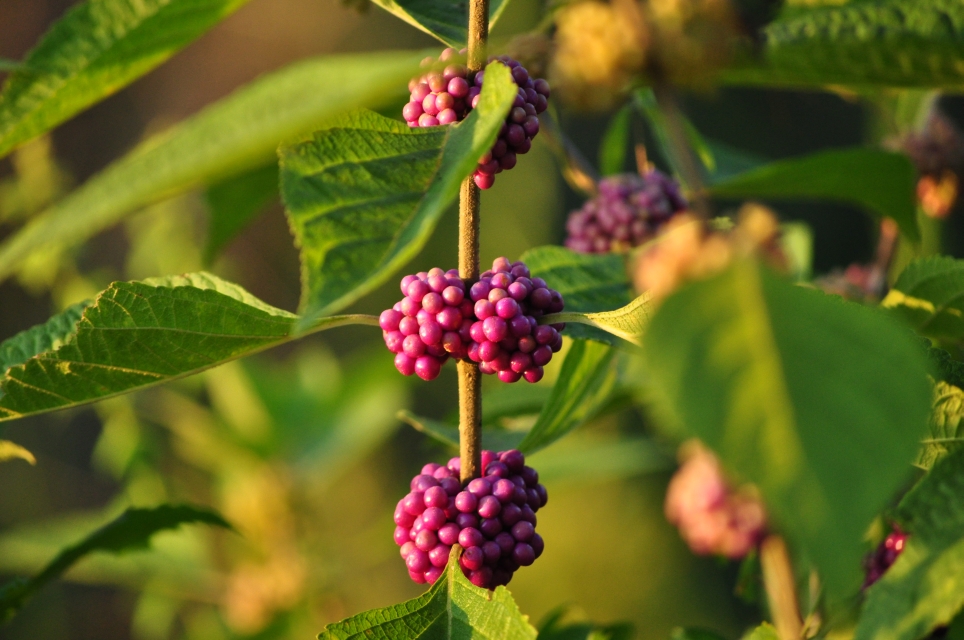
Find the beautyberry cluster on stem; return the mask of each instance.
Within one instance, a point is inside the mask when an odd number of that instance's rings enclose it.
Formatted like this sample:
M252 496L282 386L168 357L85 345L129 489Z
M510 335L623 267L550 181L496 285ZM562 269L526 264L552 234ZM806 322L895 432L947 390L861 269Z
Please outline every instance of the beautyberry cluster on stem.
M535 531L537 511L547 503L547 493L534 469L525 465L524 455L517 450L494 453L486 450L482 452L483 477L472 480L463 488L459 481L460 459L452 458L446 466L429 462L410 483L411 492L399 501L394 514L395 528L394 537L412 580L418 583L433 583L443 574L452 546L457 543L465 549L460 559L460 567L468 579L477 586L490 589L508 584L517 569L531 564L543 553L544 541Z
M766 515L760 499L749 489L733 489L728 485L719 462L711 452L695 444L687 446L686 459L670 482L665 503L665 512L668 520L678 527L682 536L694 552L700 554L716 554L732 558L742 558L759 543L765 533Z
M670 177L654 168L642 175L622 174L601 179L599 186L599 195L587 201L581 209L570 214L567 224L568 236L564 246L581 253L601 253L625 251L632 247L638 246L654 238L661 227L675 214L685 210L688 206L676 182Z
M496 173L513 168L517 162L517 156L529 152L533 138L538 134L540 126L538 115L547 108L550 89L547 80L531 78L527 70L517 61L505 56L489 58L507 64L518 87L517 96L494 145L480 160L472 178L480 190L493 187ZM440 71L431 71L409 82L410 100L403 109L403 116L410 127L439 126L461 121L477 106L484 80L484 70L471 74L463 64L453 62ZM456 54L454 49L446 48L438 59L445 62L453 59ZM434 62L430 57L422 63L427 65Z
M893 530L865 560L865 580L863 585L864 589L868 588L883 576L883 575L894 563L905 548L908 534L902 531L899 527L895 526Z

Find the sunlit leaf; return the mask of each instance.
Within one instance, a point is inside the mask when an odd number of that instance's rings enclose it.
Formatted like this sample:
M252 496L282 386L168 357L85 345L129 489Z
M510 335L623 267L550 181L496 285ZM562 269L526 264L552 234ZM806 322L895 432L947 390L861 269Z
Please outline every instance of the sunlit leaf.
M80 559L93 552L102 551L116 553L147 547L152 536L161 531L175 529L184 524L201 523L231 529L231 525L218 514L210 510L188 505L163 505L153 508L129 508L119 517L91 534L81 541L63 550L37 575L29 579L19 579L0 587L0 621L9 618L22 606L25 601L45 585L58 578Z
M333 56L306 60L260 78L166 132L150 138L57 203L32 219L26 226L0 245L0 280L6 278L34 251L80 243L144 206L167 197L241 173L270 162L279 144L305 135L339 113L358 106L381 104L400 88L418 68L420 54L413 52L381 52Z
M355 112L342 118L304 142L280 150L282 195L301 255L303 284L301 329L307 329L319 317L338 311L380 285L424 246L445 210L457 199L461 181L471 173L481 155L491 147L518 90L506 65L494 62L486 68L486 81L477 108L461 123L447 127L409 128L405 123L368 112Z
M964 420L964 390L943 381L938 381L935 386L933 407L929 425L930 429L929 437L924 440L916 463L920 467L924 469L930 469L935 462L951 451L960 448L964 441L964 430L961 425Z
M0 440L0 462L16 459L24 460L32 465L36 465L36 459L30 451L19 445L10 441L4 440Z
M8 68L13 72L0 95L0 157L4 156L19 144L47 131L89 106L109 96L163 62L248 1L242 0L88 0L77 4L55 23L25 60L23 66Z
M373 0L374 3L395 15L409 24L452 47L461 48L467 45L468 3L457 0ZM510 0L489 0L489 28L495 24Z
M929 337L956 340L964 337L964 261L945 256L933 256L916 260L905 268L884 300L882 304L912 326L920 333Z
M688 285L664 301L650 322L643 340L647 366L647 384L661 423L679 438L698 437L718 452L726 466L744 479L756 483L781 530L814 562L830 597L837 601L859 587L863 535L874 516L906 479L923 436L932 396L924 354L914 337L879 311L788 283L751 261L740 261L714 278Z

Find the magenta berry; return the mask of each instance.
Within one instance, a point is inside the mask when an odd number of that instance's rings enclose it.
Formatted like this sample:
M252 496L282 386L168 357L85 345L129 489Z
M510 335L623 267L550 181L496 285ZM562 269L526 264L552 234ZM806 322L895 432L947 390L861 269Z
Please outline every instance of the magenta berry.
M865 560L865 580L863 586L864 590L869 587L882 577L885 572L893 565L905 548L908 535L895 525L893 530Z
M478 586L491 589L508 583L518 567L531 565L544 549L544 541L535 531L535 512L546 503L546 489L538 481L538 473L526 464L522 452L512 450L504 452L483 451L482 460L486 475L471 481L463 488L458 480L459 461L454 457L445 467L431 462L410 483L411 491L399 501L395 511L393 536L411 578L418 583L435 583L447 564L452 545L459 544L465 549L458 563L468 579Z
M671 217L687 208L687 203L681 194L676 182L656 169L652 169L644 175L624 174L604 178L599 185L599 195L587 201L580 210L571 213L566 224L568 235L564 246L581 253L603 253L625 251L632 247L638 246L655 237L656 233Z

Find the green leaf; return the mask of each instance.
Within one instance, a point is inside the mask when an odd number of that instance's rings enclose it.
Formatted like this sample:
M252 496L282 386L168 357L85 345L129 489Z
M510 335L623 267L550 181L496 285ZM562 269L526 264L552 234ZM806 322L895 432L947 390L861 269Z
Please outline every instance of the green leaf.
M162 63L248 1L241 0L89 0L72 7L48 32L26 58L24 72L14 67L0 97L0 157L5 156L19 144L48 131L87 107L107 97Z
M599 158L599 165L600 173L604 176L614 175L623 172L625 165L627 149L629 142L632 109L631 105L624 105L611 119L600 143Z
M962 419L964 419L964 390L940 380L935 386L933 407L930 420L930 436L923 441L916 465L924 469L930 469L935 462L951 451L959 448L964 441L964 432L961 428Z
M161 531L175 529L184 524L202 523L233 530L232 526L218 514L207 509L186 505L162 505L154 508L129 508L121 516L94 532L78 543L63 550L37 575L29 579L14 580L0 589L0 621L10 618L23 604L32 595L47 584L59 577L80 559L93 552L102 551L117 553L147 547L152 536Z
M959 449L940 460L899 505L899 516L910 535L900 556L879 581L869 588L854 640L914 640L925 637L935 628L947 624L964 605L964 486L964 449Z
M531 640L536 638L536 630L529 624L527 616L522 615L508 590L502 585L492 591L476 587L467 580L459 567L458 560L462 550L458 545L454 545L444 575L424 594L414 599L395 605L358 614L340 622L328 625L318 636L319 640L360 640L364 638L381 638L399 640L422 638L444 638L454 640Z
M406 409L397 413L398 419L443 445L459 448L459 427L445 422L417 416ZM488 450L499 451L517 448L519 443L525 436L525 432L511 431L488 428L483 428L482 437L483 446Z
M964 337L964 261L945 256L933 256L915 260L905 268L881 304L890 310L925 336L941 339L958 340Z
M0 344L0 371L6 371L16 365L22 364L31 358L44 352L54 350L60 347L74 331L77 323L80 319L84 310L89 303L88 301L73 305L62 312L52 317L45 323L23 331L19 333Z
M265 304L241 288L205 273L135 282L115 282L86 307L72 334L60 338L63 343L8 369L0 380L0 421L83 404L195 373L218 364L292 340L291 328L298 317ZM355 323L378 324L373 316L334 316L316 323L314 331Z
M916 172L908 157L902 154L870 149L847 149L822 152L798 158L778 161L716 183L709 188L711 196L727 198L802 199L832 200L854 204L879 217L892 217L907 237L915 242L920 239L916 218Z
M33 454L25 448L13 442L5 440L0 440L0 462L16 459L24 460L32 465L36 465L36 460Z
M718 276L686 286L664 301L652 319L644 337L648 387L662 423L680 438L698 437L717 452L729 468L760 488L768 508L784 533L813 560L832 601L846 596L859 586L863 534L878 511L907 478L926 424L932 398L925 357L915 338L879 311L788 283L752 261L739 261Z
M372 0L379 6L420 30L455 48L465 48L467 41L468 3L457 0ZM489 28L493 28L510 0L489 0L488 6L489 14Z
M546 315L539 319L540 324L573 323L590 326L627 341L641 347L645 330L653 311L651 295L647 292L637 298L628 305L614 311L595 313L587 313L563 312Z
M785 12L764 29L763 62L730 69L722 74L722 81L731 83L800 86L842 85L860 88L887 86L908 87L959 88L964 84L964 68L960 63L964 46L964 5L957 0L877 0L872 2L832 3Z
M207 190L206 197L209 209L209 222L208 235L204 253L205 262L210 264L226 245L278 196L279 191L278 184L279 177L277 163L273 163L237 176L229 178L212 186Z
M566 312L603 312L621 307L631 301L631 290L624 257L617 254L582 254L557 246L543 246L526 251L520 259L528 265L533 275L543 278L549 286L559 291L564 297ZM616 342L607 332L584 326L575 325L566 328L566 335L573 338L587 338L612 344Z
M637 91L634 95L634 104L639 112L646 118L652 132L658 142L666 160L676 174L680 174L680 168L681 159L674 154L674 147L666 119L656 100L655 94L651 88L645 88ZM711 173L716 172L716 162L713 150L693 123L682 114L676 114L681 120L683 132L687 142L696 153L704 167Z
M462 180L472 172L479 158L491 147L518 90L506 66L497 61L486 68L486 81L477 108L461 123L447 127L415 128L370 112L351 113L314 135L310 141L281 148L281 189L289 220L301 251L303 287L299 330L307 329L319 317L341 310L381 284L422 249L443 213L457 197Z
M539 625L538 640L632 640L636 635L633 625L628 623L618 623L606 625L602 625L586 621L579 621L563 622L570 610L569 605L564 605L550 612Z
M775 627L768 623L764 622L747 634L746 634L742 640L780 640L780 638Z
M669 473L678 466L673 453L649 438L599 438L595 432L584 431L583 435L593 433L592 437L573 437L560 446L539 452L533 462L538 469L542 483L548 486L566 483L585 484L589 482L602 482L654 473Z
M575 340L570 347L555 385L534 426L517 447L527 455L543 449L593 417L613 395L619 378L619 370L613 363L615 349L609 345L593 341Z
M725 640L725 638L716 632L704 629L691 627L687 628L681 627L675 627L670 634L670 640ZM760 640L765 640L761 638Z
M26 72L27 68L24 64L16 61L3 58L0 58L0 73L8 73L16 71Z
M354 107L381 103L418 69L419 54L412 52L382 52L334 56L307 60L264 76L164 133L154 136L114 163L72 193L31 220L25 227L0 245L0 281L8 276L34 251L79 243L121 220L126 215L152 202L259 167L270 161L280 143L302 136L336 115Z

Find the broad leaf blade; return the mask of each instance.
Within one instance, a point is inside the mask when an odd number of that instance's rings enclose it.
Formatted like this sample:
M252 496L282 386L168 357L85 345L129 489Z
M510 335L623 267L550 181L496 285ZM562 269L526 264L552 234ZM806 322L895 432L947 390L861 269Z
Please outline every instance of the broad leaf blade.
M65 338L62 345L34 356L6 371L0 381L0 421L83 404L188 375L224 362L289 341L296 315L267 305L239 287L206 273L133 282L116 282L86 307L73 333ZM335 316L316 323L317 330L353 323L377 324L377 319L367 316Z
M680 437L697 437L716 450L729 468L760 487L768 507L788 537L814 561L831 599L838 600L859 586L863 534L878 511L906 479L924 431L932 397L924 357L914 338L880 312L785 282L753 262L738 262L717 277L688 286L663 301L644 337L649 388L665 423Z
M508 590L502 585L491 591L476 587L466 579L458 565L461 548L456 544L452 550L445 573L427 592L418 598L385 608L368 611L327 626L318 636L319 640L359 640L363 638L390 638L400 640L413 640L417 638L444 638L454 640L535 640L537 633L529 623L527 616L522 615Z
M22 364L29 359L46 351L55 350L65 342L69 336L73 334L76 326L89 302L84 302L73 305L62 312L52 317L45 323L23 331L19 333L0 344L0 372L4 372L16 365Z
M457 0L372 0L379 6L411 25L450 46L458 48L465 48L467 41L468 3ZM488 5L489 9L489 29L494 25L510 0L490 0Z
M934 393L934 402L929 425L930 429L930 437L924 440L917 460L915 465L924 469L930 469L935 463L949 452L960 448L964 441L964 432L961 428L964 417L964 390L940 380L935 386Z
M121 220L125 215L155 201L253 169L271 160L279 144L310 132L335 115L357 106L379 104L418 69L419 54L408 52L381 52L335 56L303 61L261 78L171 129L148 140L38 216L0 246L0 281L10 275L31 253L41 249L79 243Z
M548 446L594 416L612 396L616 388L619 376L618 368L612 364L616 350L609 345L593 341L575 340L569 350L556 383L534 426L518 446L523 453L530 454Z
M937 627L948 624L964 604L964 449L959 449L939 461L901 503L898 514L910 535L903 552L877 583L870 587L854 640L915 640L926 636Z
M600 142L599 157L599 170L604 177L620 173L624 170L628 146L630 141L630 129L632 110L631 105L625 105L612 117Z
M916 172L907 155L871 149L847 149L822 152L799 158L777 161L718 182L710 187L710 193L716 197L740 198L791 199L818 199L839 201L857 205L876 216L893 218L907 237L916 242L920 237L916 219Z
M622 307L631 301L631 290L624 257L616 254L592 255L577 253L563 247L546 246L528 250L521 258L529 267L533 275L543 278L551 288L558 290L564 297L566 313L605 312ZM612 344L616 342L609 333L577 324L566 327L565 335L574 338L586 338Z
M915 260L902 272L891 290L882 302L883 306L891 310L920 333L929 337L956 340L964 338L964 261L945 256L935 256Z
M121 516L94 532L78 543L65 549L44 568L42 572L28 580L16 580L0 588L0 621L13 615L29 597L48 583L59 577L81 558L93 552L100 551L119 553L129 550L147 547L152 536L161 531L175 529L184 524L202 523L233 530L232 526L218 514L207 509L186 505L163 505L153 508L129 508Z
M311 141L281 149L282 193L291 225L301 251L303 282L302 317L298 324L299 330L308 328L316 319L344 308L385 281L394 271L416 255L424 245L447 207L457 198L462 179L470 175L478 160L492 145L518 90L506 66L497 62L486 67L486 81L477 108L458 126L420 129L367 112L354 113L315 135Z
M278 182L279 178L277 163L273 162L268 165L228 179L211 186L207 191L206 196L209 209L209 221L207 241L204 252L205 263L210 264L226 245L238 235L268 204L277 199L279 192Z
M51 129L87 107L107 97L160 64L248 1L239 0L89 0L78 4L56 23L27 57L22 70L14 68L0 96L0 158L18 145Z
M642 346L642 341L645 330L653 311L651 296L648 292L640 296L624 307L612 311L595 313L584 313L564 312L547 315L540 319L540 324L552 324L562 322L589 326L620 338L638 346Z

